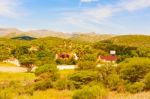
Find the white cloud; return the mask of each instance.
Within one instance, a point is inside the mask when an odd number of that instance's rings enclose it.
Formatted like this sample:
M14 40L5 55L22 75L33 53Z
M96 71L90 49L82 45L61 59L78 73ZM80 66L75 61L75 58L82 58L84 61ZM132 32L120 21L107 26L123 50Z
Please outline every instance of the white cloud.
M99 0L80 0L81 3L89 3L94 2Z
M149 8L150 6L150 0L118 0L120 1L114 4L103 5L97 4L99 5L92 8L84 9L83 9L79 11L73 12L69 12L66 14L66 18L67 16L69 20L66 20L66 24L67 22L73 24L77 26L81 26L81 24L89 29L91 27L87 27L91 24L93 26L97 27L97 29L99 29L98 24L102 25L102 24L104 25L106 21L109 23L108 20L112 17L120 13L125 11L130 12L132 12L140 10L147 8ZM115 24L111 23L113 24L106 24L111 26L107 26L109 27L113 27L118 26L114 23ZM91 2L94 0L80 0L83 2ZM126 28L122 26L123 27L119 27L121 28L119 29Z
M18 10L20 10L21 0L0 0L0 16L9 17L16 17L20 15L20 11Z
M142 9L150 7L150 0L125 0L121 2L120 5L122 8L128 11L133 11Z

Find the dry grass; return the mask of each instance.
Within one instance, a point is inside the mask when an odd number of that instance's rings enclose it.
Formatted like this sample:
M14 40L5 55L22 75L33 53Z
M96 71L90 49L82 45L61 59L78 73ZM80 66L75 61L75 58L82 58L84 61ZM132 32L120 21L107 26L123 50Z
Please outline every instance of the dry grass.
M8 67L12 66L10 67L15 66L17 65L10 63L0 62L0 66L4 66Z
M72 74L75 73L75 70L61 70L60 72L59 70L60 77L63 78L67 78L67 76Z
M26 96L28 95L20 96L19 96L14 99L71 99L72 95L72 92L67 90L59 91L60 90L50 89L49 90L43 91L38 91L34 92L33 96Z
M32 73L4 73L0 72L0 81L7 81L5 80L9 81L16 80L14 81L18 80L22 81L23 80L31 80L35 78L35 75Z
M28 95L20 96L19 96L14 99L71 99L73 94L73 92L71 91L66 90L62 91L57 90L53 89L48 89L50 90L42 91L38 91L34 92L33 96L26 96ZM104 99L150 99L150 92L143 92L135 94L126 93L122 93L110 92L107 98Z
M135 94L126 93L122 93L110 92L109 97L108 95L108 99L150 99L150 92L142 92Z

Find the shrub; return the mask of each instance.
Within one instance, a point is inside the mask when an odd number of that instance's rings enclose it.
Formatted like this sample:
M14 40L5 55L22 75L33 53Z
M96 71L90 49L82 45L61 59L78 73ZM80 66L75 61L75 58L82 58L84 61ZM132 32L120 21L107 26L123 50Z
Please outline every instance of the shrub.
M97 76L95 72L93 71L81 71L76 73L75 73L70 76L69 79L69 80L73 81L72 82L75 86L75 88L79 88L83 85L87 84L95 80L97 80Z
M55 88L59 90L63 90L67 88L67 81L64 79L60 79L56 81L55 84Z
M121 78L120 80L119 75L115 74L111 74L113 75L109 75L108 78L108 87L112 90L117 90L121 83Z
M145 85L146 89L150 89L150 72L147 74L146 75L144 79L145 84L146 86Z
M82 61L78 62L78 69L81 70L82 70L95 69L96 67L96 63L92 61Z
M52 78L50 79L55 80L59 77L58 76L57 70L58 72L56 65L52 64L47 64L43 66L41 66L35 70L35 73L36 75L41 77L42 78Z
M96 61L97 57L97 55L95 54L88 54L84 55L84 56L82 60L85 61L85 60L88 61Z
M120 64L120 69L121 77L125 80L126 80L130 82L135 82L139 81L144 78L145 74L147 74L150 70L150 59L148 58L131 58L124 61L124 62Z
M145 84L141 82L136 82L132 84L132 83L127 84L126 89L128 91L132 93L137 93L143 91L143 90L145 86Z
M97 68L98 74L98 79L104 83L106 85L108 85L108 77L113 74L116 74L116 70L114 66L110 63L109 63L102 65L102 66Z
M51 80L45 80L37 82L34 84L34 90L45 90L49 88L52 88L53 86L53 84Z
M102 99L107 96L107 90L104 88L97 85L91 87L87 86L86 86L82 89L78 89L80 90L75 91L72 98L75 99Z

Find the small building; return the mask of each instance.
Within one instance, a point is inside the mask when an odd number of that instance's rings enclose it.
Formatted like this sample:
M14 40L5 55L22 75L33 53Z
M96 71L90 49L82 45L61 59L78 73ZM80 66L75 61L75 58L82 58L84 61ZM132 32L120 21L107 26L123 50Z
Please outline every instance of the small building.
M11 59L7 59L2 62L4 62L14 64L19 67L20 65L20 63L18 59L14 58L9 58Z
M75 65L59 65L57 66L58 70L72 70L78 67Z
M75 54L63 53L58 53L60 54L56 54L56 59L68 59L73 57L75 60L78 60L78 56L74 53Z
M99 56L99 59L103 62L110 62L115 63L117 61L118 57L116 56L110 55L108 56Z

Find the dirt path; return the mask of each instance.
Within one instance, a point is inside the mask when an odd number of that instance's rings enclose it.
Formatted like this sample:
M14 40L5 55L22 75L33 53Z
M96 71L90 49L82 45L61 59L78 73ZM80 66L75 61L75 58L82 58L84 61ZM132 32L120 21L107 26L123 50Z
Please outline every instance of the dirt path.
M0 72L27 72L27 69L22 67L12 67L0 66Z

